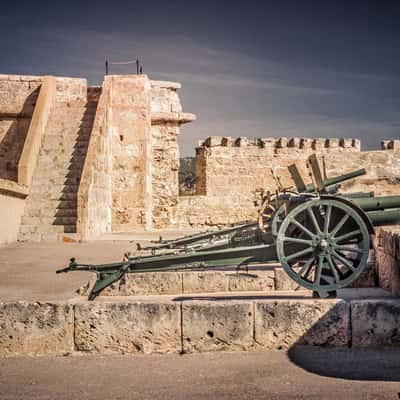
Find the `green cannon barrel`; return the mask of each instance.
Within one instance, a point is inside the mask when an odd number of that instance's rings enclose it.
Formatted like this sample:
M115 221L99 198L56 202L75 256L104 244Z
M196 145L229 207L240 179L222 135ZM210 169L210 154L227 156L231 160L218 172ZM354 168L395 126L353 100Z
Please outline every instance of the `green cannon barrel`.
M343 182L366 174L366 170L364 168L362 169L356 170L342 175L330 178L324 180L324 186L326 187L335 185ZM309 184L307 185L306 186L306 192L310 193L315 191L315 188L313 184Z
M373 224L374 225L397 224L400 222L400 208L393 208L389 209L376 211L371 211L367 212L367 214Z
M400 208L400 196L383 196L379 197L369 197L351 198L350 200L358 206L365 211L376 211L396 208Z

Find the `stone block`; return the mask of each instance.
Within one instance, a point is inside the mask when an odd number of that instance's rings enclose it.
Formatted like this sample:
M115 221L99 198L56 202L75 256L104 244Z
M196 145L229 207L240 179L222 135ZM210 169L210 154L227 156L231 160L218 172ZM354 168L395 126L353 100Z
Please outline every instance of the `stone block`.
M193 293L216 292L222 292L228 290L228 281L225 272L219 271L212 271L198 272L191 271L182 273L183 285L183 293Z
M121 282L120 291L120 295L137 295L168 294L178 294L183 292L182 278L182 274L178 272L150 272L146 273L134 273L126 274L123 281Z
M6 303L0 303L0 356L15 356L64 355L71 353L73 350L73 308L70 304L14 302L8 302Z
M91 302L75 304L75 346L78 351L107 354L116 353L165 353L181 351L180 311L180 304L176 303L118 302L97 303Z
M352 346L358 346L396 345L400 345L400 300L396 299L388 299L386 300L361 300L351 302Z
M274 270L268 270L266 271L249 271L249 273L235 273L227 274L226 276L228 280L228 291L267 291L274 290Z
M283 268L277 267L278 268L274 268L275 280L275 290L288 291L293 290L297 290L301 288L299 284L292 279L285 271Z
M375 266L375 262L368 262L364 270L361 274L354 282L347 286L350 288L361 288L376 287L377 285L376 283L377 279Z
M253 306L251 302L219 301L215 302L201 301L194 302L184 302L182 305L182 320L183 352L199 352L223 350L245 350L253 347Z
M219 136L210 136L204 141L202 145L206 147L208 147L221 146L222 140L223 138Z
M349 333L350 326L349 323L349 304L343 301L325 299L321 300L312 299L302 300L281 300L277 301L269 300L255 302L255 345L267 349L286 349L294 345L342 346L347 346L350 338Z

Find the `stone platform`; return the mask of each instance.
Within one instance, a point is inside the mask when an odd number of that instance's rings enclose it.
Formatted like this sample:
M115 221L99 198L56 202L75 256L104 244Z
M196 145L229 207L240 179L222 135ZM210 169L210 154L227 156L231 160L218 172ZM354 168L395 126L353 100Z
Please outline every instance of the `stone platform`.
M310 292L301 290L278 290L279 268L270 265L255 271L250 269L248 277L237 276L233 271L195 272L175 273L188 289L168 294L151 294L145 290L134 295L102 296L89 303L84 296L76 296L76 289L91 277L90 273L55 274L56 269L67 265L69 257L74 256L82 262L106 262L121 259L123 252L132 250L133 242L103 241L83 243L31 243L17 244L0 249L0 357L20 356L99 354L152 353L187 353L225 350L232 351L254 351L260 349L290 349L297 345L351 347L400 344L400 301L388 291L377 288L340 290L337 299L313 299ZM203 293L192 293L196 287L200 287ZM217 286L214 282L225 282L228 286ZM207 273L213 279L199 278ZM195 279L191 290L187 284ZM200 285L201 279L208 284ZM238 284L243 279L246 285ZM214 292L209 291L213 284Z
M201 295L124 297L104 297L92 302L79 298L57 302L0 302L0 356L76 355L89 353L110 354L143 353L187 353L225 350L230 351L251 351L259 349L270 349L285 350L297 345L352 347L400 344L398 329L400 322L400 300L393 298L388 292L381 289L343 289L337 299L313 299L310 292L276 292L270 295L265 295L258 292L246 292L239 294L214 293Z

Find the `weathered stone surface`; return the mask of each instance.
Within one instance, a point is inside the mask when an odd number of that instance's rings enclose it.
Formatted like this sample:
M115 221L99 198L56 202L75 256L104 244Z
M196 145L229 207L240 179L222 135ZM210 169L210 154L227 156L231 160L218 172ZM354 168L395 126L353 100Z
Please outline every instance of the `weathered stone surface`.
M400 230L398 226L390 226L386 227L381 227L377 232L377 238L375 241L375 247L377 270L378 279L380 287L390 290L395 296L400 296Z
M73 310L71 305L65 304L15 302L11 303L0 303L0 356L10 356L65 355L73 351Z
M207 271L203 272L182 272L183 282L183 292L186 293L219 292L228 291L228 283L225 272L217 271Z
M183 292L182 279L182 274L178 272L156 272L142 273L126 274L120 288L120 295L135 295L168 294L179 294Z
M361 288L376 287L377 277L376 270L375 257L374 260L370 260L367 264L364 270L361 274L353 283L348 286L350 288Z
M205 301L198 301L194 302L184 302L182 305L182 320L183 352L199 352L221 350L246 350L253 346L253 306L251 302L224 301L211 302Z
M149 353L156 353L179 352L181 348L180 317L180 303L123 302L125 303L112 302L102 303L84 302L75 305L75 344L78 351L90 352L107 354L112 353L134 353L138 352Z
M281 300L277 301L269 300L255 302L255 339L256 345L268 349L285 349L295 345L344 346L348 345L350 337L349 334L349 304L343 301L323 299L325 300Z
M284 291L293 290L297 290L302 287L296 282L287 274L283 268L277 267L274 269L275 275L275 290L280 290Z
M274 290L274 270L268 270L264 271L260 270L255 271L249 271L249 273L232 273L225 275L228 280L228 285L229 291L267 291Z
M361 300L351 302L352 346L358 346L393 345L400 345L400 300L391 300Z
M360 151L360 142L355 139L304 139L270 138L257 141L241 138L240 146L227 146L222 144L222 137L212 137L212 139L203 141L196 151L196 196L179 198L175 221L182 226L221 226L246 220L254 220L257 216L257 210L261 191L276 191L276 183L271 174L264 172L273 169L279 177L284 187L294 186L287 167L295 162L308 184L309 176L306 166L306 161L310 154L316 152L318 157L324 157L328 176L332 177L357 169L362 165L367 169L367 176L346 182L342 186L342 191L349 192L361 191L365 192L372 191L381 195L400 193L396 178L400 173L400 151ZM214 144L207 148L208 143Z

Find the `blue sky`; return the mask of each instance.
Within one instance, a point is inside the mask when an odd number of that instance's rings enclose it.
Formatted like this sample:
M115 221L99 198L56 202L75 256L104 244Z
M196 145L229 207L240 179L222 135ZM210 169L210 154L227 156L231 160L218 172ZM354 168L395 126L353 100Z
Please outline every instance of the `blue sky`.
M198 121L183 127L180 139L182 155L192 155L199 139L212 135L260 137L274 136L339 137L356 137L361 139L363 148L379 148L380 140L400 138L400 3L389 1L229 1L149 1L145 2L113 1L26 2L22 0L2 6L0 14L0 73L45 74L87 77L91 84L101 84L105 59L120 61L140 58L150 78L180 81L183 86L180 92L184 110L198 114ZM133 67L114 67L113 73L129 73L135 71Z

